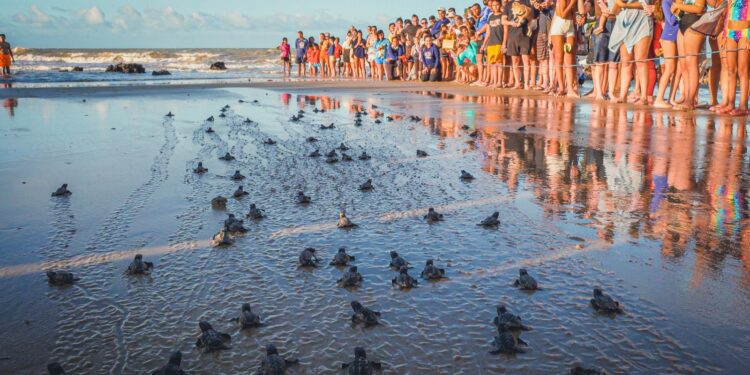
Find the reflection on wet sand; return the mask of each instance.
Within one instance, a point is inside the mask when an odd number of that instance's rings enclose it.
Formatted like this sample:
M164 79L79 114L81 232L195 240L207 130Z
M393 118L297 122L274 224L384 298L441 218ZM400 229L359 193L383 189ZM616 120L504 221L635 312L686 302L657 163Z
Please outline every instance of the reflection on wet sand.
M683 114L663 114L645 110L635 110L598 103L584 104L565 101L496 96L482 97L425 92L421 94L473 103L491 105L499 110L464 116L449 112L440 118L426 119L424 123L433 133L442 137L458 136L462 120L480 126L483 136L477 143L486 156L484 170L495 175L508 186L510 192L517 191L522 180L550 218L569 213L588 219L601 238L609 242L635 240L642 236L661 242L663 257L680 257L692 250L696 258L690 285L698 286L707 273L721 272L723 262L729 257L742 262L744 269L743 284L750 287L750 209L748 205L748 185L750 177L746 121L730 118L696 117ZM516 126L528 125L526 131L518 131Z

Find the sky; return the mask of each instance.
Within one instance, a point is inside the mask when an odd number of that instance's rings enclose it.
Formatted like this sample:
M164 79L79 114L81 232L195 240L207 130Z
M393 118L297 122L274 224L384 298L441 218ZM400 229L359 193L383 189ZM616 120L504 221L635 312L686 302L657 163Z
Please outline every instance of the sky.
M283 36L293 39L299 29L310 35L325 31L341 35L351 24L361 28L369 24L387 27L388 22L399 16L407 17L415 13L422 17L434 14L439 6L454 7L460 12L476 0L452 0L443 4L432 0L186 0L133 0L127 1L105 0L1 0L0 5L0 33L5 33L13 47L42 48L254 48L275 47Z

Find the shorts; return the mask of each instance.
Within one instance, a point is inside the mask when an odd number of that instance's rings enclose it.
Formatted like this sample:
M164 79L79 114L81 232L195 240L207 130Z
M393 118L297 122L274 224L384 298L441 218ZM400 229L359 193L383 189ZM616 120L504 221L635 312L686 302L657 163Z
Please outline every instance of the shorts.
M290 60L289 56L283 56L285 57L281 57L281 60L284 62L289 62Z
M680 18L678 23L679 29L683 34L696 22L700 19L700 16L696 14L692 13L684 13Z
M575 37L575 31L574 24L572 20L562 18L556 15L554 15L551 23L549 35L552 36L563 36L567 38Z
M366 54L365 49L361 47L359 47L354 49L354 56L357 58L361 59L365 58Z
M375 63L378 65L383 65L385 61L385 58L382 58L379 57L375 58Z
M305 63L305 58L303 57L296 57L296 64L301 65Z
M544 33L540 33L537 35L536 46L536 57L537 61L549 60L549 44L548 35Z
M514 36L509 38L507 48L507 56L514 56L529 55L531 47L531 38L526 35L521 35L519 36Z
M350 49L343 49L343 62L345 63L349 63L350 61Z
M610 35L608 31L604 31L596 36L596 34L592 35L593 40L594 44L594 63L605 63L610 61L610 51L608 47L609 43Z
M487 47L487 64L502 64L503 60L502 45L491 45Z
M4 68L8 68L11 66L12 62L11 55L9 54L0 54L0 67Z

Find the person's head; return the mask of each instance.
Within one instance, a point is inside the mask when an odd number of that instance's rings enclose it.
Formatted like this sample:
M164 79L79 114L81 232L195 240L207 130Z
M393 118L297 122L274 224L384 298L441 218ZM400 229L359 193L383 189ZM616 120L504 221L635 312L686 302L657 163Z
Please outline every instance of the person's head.
M500 0L491 0L490 5L490 7L493 13L497 14L501 12L501 7Z
M395 32L396 26L396 24L394 23L390 23L388 27L389 32L391 32L391 33Z
M398 36L394 36L392 40L392 45L397 46L401 45L400 44L400 37Z
M427 19L423 18L422 18L420 22L420 25L423 27L427 27L428 23Z
M304 35L302 31L298 31L298 38L304 38Z
M419 21L419 17L415 14L414 13L411 17L411 21L414 26L418 25Z
M337 37L336 36L335 41L336 44L340 44L340 39L341 38Z
M312 35L308 40L310 44L313 44L315 41L315 39Z
M376 36L377 34L377 38L380 40L384 39L384 31L382 30L378 30Z
M330 38L331 36L330 32L327 32L326 35L327 38Z
M432 25L433 24L436 22L436 19L434 15L430 15L432 16L429 16L429 21Z
M286 44L288 41L288 40L285 36L284 38L283 36L282 43Z
M463 24L463 17L461 16L456 16L455 19L455 25L459 27L461 27Z
M478 17L481 13L481 6L477 3L475 3L470 7L470 11L473 16ZM488 2L485 0L485 4Z
M430 48L432 45L432 37L430 35L426 35L424 39L424 44L426 48Z
M362 37L363 39L363 34L362 30L357 30L357 37L361 39Z
M396 26L400 28L403 27L404 21L403 19L399 17L396 21Z
M324 33L320 33L319 35L321 42L326 40L326 35Z
M441 7L439 7L437 11L438 17L441 20L446 18L446 12L445 8Z

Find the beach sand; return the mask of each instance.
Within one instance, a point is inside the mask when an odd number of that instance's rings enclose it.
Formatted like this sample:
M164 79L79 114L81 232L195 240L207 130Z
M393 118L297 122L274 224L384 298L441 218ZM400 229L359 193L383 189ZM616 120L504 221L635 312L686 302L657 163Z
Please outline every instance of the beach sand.
M42 373L47 362L59 361L69 373L142 373L161 367L174 349L183 351L183 368L193 373L244 373L257 368L267 342L301 361L290 374L330 374L352 358L354 345L367 347L369 358L383 362L385 374L564 373L577 364L618 373L742 373L750 334L744 318L750 306L750 249L748 144L745 120L545 97L535 92L508 93L456 85L368 82L251 82L240 85L193 85L144 87L14 88L0 91L0 97L14 113L0 119L0 238L3 250L0 265L0 373ZM523 333L529 352L510 357L487 354L496 329L490 323L501 301L535 330ZM397 274L388 268L389 250L399 251L415 268L409 272L417 277L427 259L446 269L448 280L434 283L421 280L418 289L393 291L390 281ZM208 243L229 212L243 218L251 202L266 210L266 219L244 222L250 231L229 248L213 249ZM352 291L335 287L343 270L326 265L342 245L354 256L365 283ZM209 320L218 331L232 334L231 349L206 355L194 350L199 320ZM623 305L626 313L615 317L596 314L588 304L593 286L600 286ZM349 302L355 299L382 313L382 326L367 328L351 324ZM344 142L354 157L366 150L373 160L330 163L306 155L317 147L324 153ZM232 321L246 301L263 318L264 326L241 332ZM47 285L44 269L69 269L81 278L75 286L62 288ZM136 252L156 265L149 277L127 278L122 273ZM544 289L528 294L511 287L520 267L527 267ZM304 247L317 247L322 266L313 270L298 269L297 256ZM249 195L239 200L230 197L238 185L227 176L240 169ZM474 225L495 211L500 212L501 227L491 230ZM353 230L339 230L334 224L342 208L357 225ZM445 214L445 221L430 226L422 218L429 206ZM229 196L228 211L212 210L210 200L217 195ZM50 193L65 182L74 193L68 198L50 198ZM308 207L294 204L294 196L301 188L314 199ZM362 193L356 187L372 177L375 191ZM191 172L199 160L210 170L200 177ZM354 112L368 109L361 126L354 126ZM478 177L471 183L458 180L461 169ZM306 112L301 122L288 121L299 109ZM228 151L238 158L230 163L217 158ZM428 158L415 158L416 149L426 150ZM218 117L224 105L231 105L226 118ZM335 123L335 130L321 130L318 125ZM272 146L261 143L268 136L279 142ZM304 141L309 135L320 139L315 145Z

